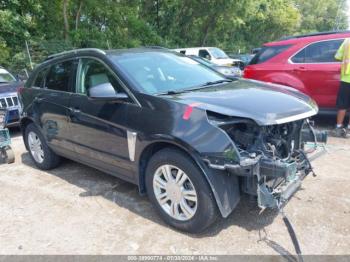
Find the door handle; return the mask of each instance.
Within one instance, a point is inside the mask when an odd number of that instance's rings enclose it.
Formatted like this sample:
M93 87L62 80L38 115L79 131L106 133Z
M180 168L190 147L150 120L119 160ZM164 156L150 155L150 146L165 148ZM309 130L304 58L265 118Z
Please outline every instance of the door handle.
M43 98L35 97L34 100L35 103L39 103L39 102L43 101Z
M292 70L297 72L300 71L306 71L307 69L305 67L301 66L299 67L295 68Z
M70 114L73 115L80 113L82 111L78 108L69 108Z

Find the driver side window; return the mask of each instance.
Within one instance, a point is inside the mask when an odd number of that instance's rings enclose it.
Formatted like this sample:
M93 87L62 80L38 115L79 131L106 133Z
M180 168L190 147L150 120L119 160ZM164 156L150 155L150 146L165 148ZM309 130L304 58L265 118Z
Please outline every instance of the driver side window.
M200 49L202 50L199 50L198 56L202 57L209 60L211 59L211 57L208 51L204 49Z
M81 59L80 66L80 71L77 88L77 93L89 95L89 89L92 87L108 83L112 85L117 93L124 92L118 81L112 74L109 69L108 69L101 63L93 59L83 58L85 59Z

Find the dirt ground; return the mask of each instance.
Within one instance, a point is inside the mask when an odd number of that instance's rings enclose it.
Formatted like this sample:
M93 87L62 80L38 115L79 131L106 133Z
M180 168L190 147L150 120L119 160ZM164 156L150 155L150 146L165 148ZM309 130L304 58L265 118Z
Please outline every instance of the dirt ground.
M242 199L237 209L226 219L220 219L202 235L189 235L178 232L165 225L157 215L146 197L139 196L135 186L95 170L67 160L57 169L45 172L36 169L24 147L19 131L12 130L13 146L16 156L16 161L13 165L0 165L0 254L178 254L279 254L286 255L294 252L294 248L280 215L272 211L266 211L259 215L259 208L247 198ZM350 254L350 140L330 138L327 154L313 162L317 177L310 176L305 179L302 188L286 206L285 211L293 225L304 254Z

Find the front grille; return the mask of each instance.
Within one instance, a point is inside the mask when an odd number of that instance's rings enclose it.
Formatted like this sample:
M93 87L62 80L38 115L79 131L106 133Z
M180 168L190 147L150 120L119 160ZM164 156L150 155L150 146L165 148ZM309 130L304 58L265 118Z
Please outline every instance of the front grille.
M18 97L16 96L9 96L11 97L0 98L0 108L7 108L11 107L18 106Z

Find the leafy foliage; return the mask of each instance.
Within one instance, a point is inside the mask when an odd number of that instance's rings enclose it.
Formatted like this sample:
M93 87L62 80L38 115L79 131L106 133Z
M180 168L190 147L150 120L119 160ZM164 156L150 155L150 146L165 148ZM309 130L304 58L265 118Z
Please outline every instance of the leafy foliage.
M264 42L271 41L290 34L343 29L347 27L347 13L345 0L187 0L53 0L0 0L0 64L16 70L28 67L29 63L26 47L26 41L34 63L40 62L49 54L73 48L88 47L96 47L105 49L157 45L173 48L178 47L201 46L217 46L235 52L248 52L252 48L260 46Z

